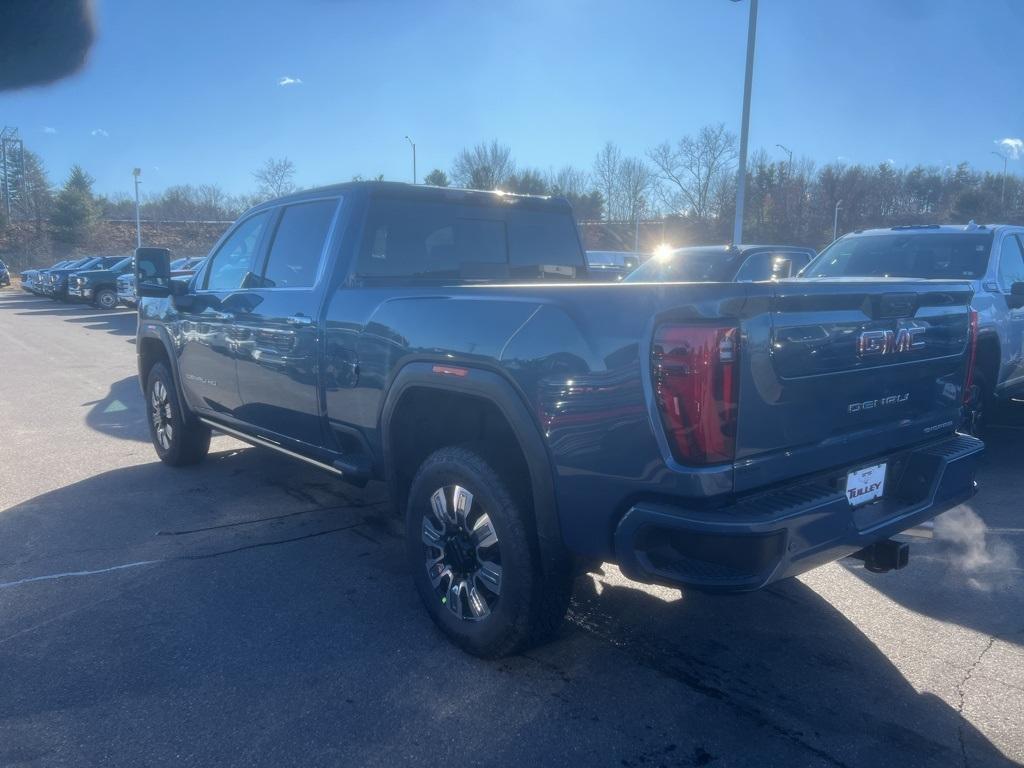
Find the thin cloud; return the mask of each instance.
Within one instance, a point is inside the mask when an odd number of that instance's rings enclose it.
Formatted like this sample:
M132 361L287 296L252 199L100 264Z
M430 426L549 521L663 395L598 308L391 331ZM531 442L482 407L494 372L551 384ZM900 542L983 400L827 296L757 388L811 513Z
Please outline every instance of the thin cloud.
M287 76L282 76L278 81L278 85L281 86L300 85L304 82L300 79L302 78Z
M109 137L109 133L105 130L101 128L95 128L89 133L95 137Z
M45 126L41 129L44 134L53 135L58 133L58 131L55 127L49 126Z
M995 142L998 145L1007 153L1010 158L1015 160L1020 158L1024 152L1024 139L1018 138L1004 138Z

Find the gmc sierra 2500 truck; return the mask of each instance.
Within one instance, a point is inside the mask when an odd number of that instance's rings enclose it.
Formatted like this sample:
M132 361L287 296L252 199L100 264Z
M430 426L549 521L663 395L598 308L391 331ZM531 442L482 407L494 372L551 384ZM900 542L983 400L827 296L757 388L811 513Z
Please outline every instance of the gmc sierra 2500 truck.
M855 553L875 571L903 565L906 550L890 538L971 497L981 441L958 433L974 338L970 286L960 281L839 280L732 283L593 283L570 209L563 200L384 183L352 183L303 192L254 207L229 229L191 280L171 279L165 249L138 249L136 259L139 295L138 362L156 452L170 466L202 461L214 429L315 465L356 484L385 479L407 523L409 572L434 622L463 649L488 658L510 653L551 636L565 614L577 561L612 560L631 578L722 592L751 590Z

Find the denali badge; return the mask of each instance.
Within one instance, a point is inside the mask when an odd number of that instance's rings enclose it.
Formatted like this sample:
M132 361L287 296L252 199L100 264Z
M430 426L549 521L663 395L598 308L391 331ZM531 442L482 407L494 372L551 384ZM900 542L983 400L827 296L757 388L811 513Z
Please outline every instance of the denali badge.
M897 331L889 330L881 330L863 331L857 339L857 349L859 357L864 357L897 353L903 353L923 349L926 345L925 339L919 338L927 329L919 325L901 328Z
M898 395L893 395L878 399L859 402L849 404L847 409L849 413L854 413L879 407L888 406L906 402L909 398L909 392Z

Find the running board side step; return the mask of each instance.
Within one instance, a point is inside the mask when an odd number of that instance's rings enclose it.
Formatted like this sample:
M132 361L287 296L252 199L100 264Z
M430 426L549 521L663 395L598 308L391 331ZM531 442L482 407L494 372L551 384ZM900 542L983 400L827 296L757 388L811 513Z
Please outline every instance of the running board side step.
M339 459L330 464L293 451L268 438L246 433L200 416L199 420L210 428L224 433L255 446L267 448L334 474L349 483L358 487L364 487L369 480L370 474L369 461L363 458L347 459Z

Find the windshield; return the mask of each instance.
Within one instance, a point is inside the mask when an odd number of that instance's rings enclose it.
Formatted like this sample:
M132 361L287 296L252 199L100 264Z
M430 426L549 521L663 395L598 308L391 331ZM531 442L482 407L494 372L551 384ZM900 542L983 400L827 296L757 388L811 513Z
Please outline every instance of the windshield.
M111 270L114 271L122 269L127 269L131 264L133 257L127 257L114 264L111 268Z
M929 279L956 278L976 279L982 277L985 272L993 238L992 232L978 233L897 233L881 235L855 235L844 237L827 248L803 273L802 277L904 277Z
M733 280L736 255L720 247L714 248L687 248L675 250L664 256L654 256L627 276L624 282L727 282Z

